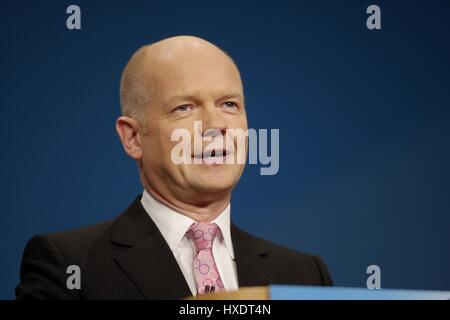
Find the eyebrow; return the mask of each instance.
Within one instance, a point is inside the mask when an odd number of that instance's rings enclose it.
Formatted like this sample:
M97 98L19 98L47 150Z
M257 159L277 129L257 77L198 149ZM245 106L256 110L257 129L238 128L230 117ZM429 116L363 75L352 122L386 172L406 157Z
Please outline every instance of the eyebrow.
M232 94L227 94L222 97L221 96L221 100L231 99L235 98L234 99L238 98L236 99L243 99L243 95L240 93L230 93Z
M189 94L185 95L175 95L170 97L164 105L165 108L175 101L183 101L188 100L193 101L197 101L199 100L198 96L192 94ZM243 96L241 93L237 92L236 93L232 93L226 94L220 97L220 100L233 99L242 99L243 101Z

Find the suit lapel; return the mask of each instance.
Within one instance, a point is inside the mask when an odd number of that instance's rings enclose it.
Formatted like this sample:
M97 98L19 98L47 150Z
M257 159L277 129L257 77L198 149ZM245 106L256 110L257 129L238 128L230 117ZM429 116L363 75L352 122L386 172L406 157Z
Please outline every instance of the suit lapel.
M140 203L140 197L138 197L127 210L116 219L110 241L117 249L117 254L113 257L116 262L145 299L178 299L192 295L191 291L173 254L159 230ZM276 282L277 277L269 258L269 252L261 248L261 241L241 230L231 222L231 235L234 249L239 287L252 286L265 286Z
M139 196L133 203L122 215L117 218L111 238L111 242L122 247L120 251L114 258L114 259L140 292L145 299L179 299L191 295L190 289L174 256L162 235L141 204Z

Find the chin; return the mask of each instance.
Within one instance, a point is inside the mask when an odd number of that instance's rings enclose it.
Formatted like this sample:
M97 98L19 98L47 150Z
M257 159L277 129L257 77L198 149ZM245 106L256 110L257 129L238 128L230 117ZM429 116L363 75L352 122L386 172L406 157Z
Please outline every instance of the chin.
M191 188L200 192L221 192L231 190L239 180L242 172L242 168L235 165L217 165L211 166L202 165L198 166L193 166L187 167L184 175Z
M193 181L191 181L191 185L197 190L203 192L219 192L226 191L232 189L238 180L235 175L213 175L209 174L207 175L197 175Z

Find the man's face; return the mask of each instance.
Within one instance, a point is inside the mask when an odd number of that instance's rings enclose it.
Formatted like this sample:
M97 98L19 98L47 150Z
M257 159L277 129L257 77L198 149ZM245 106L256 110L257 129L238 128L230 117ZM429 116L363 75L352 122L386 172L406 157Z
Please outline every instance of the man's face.
M237 145L234 146L235 158L234 164L220 164L194 164L194 158L203 156L196 153L194 149L194 140L202 137L208 129L217 129L222 132L225 149L225 129L240 129L247 130L247 121L244 105L243 90L239 74L233 63L225 55L215 53L215 55L201 54L184 57L169 54L159 58L151 65L157 65L158 69L152 75L153 91L150 104L147 108L145 124L146 130L142 137L142 162L144 174L151 185L157 189L166 188L170 189L173 194L182 193L186 197L213 192L219 192L230 191L238 181L244 168L244 164L236 164ZM191 156L192 164L175 164L172 158L172 150L179 141L171 141L172 133L177 129L184 129L191 133ZM194 130L194 121L201 121L202 130ZM210 142L203 142L202 146L203 152Z

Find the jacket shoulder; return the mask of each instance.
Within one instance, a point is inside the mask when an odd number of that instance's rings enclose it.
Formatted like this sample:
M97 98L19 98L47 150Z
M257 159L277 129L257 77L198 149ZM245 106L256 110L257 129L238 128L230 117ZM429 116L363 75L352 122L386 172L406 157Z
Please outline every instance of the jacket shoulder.
M26 299L79 299L79 294L78 290L67 290L66 283L66 271L69 265L75 265L82 266L86 256L86 252L92 243L107 230L112 222L107 222L74 230L43 235L36 235L29 240L25 248L22 259L20 271L20 275L21 281L16 288L16 298L21 300Z
M81 264L83 259L83 255L96 240L102 237L108 238L108 235L113 224L114 220L110 220L96 224L79 228L63 231L35 236L30 242L39 240L49 242L61 254L72 261L77 261Z
M330 275L327 267L322 258L317 255L294 249L254 235L239 229L241 236L241 240L243 240L261 252L265 252L270 256L272 261L276 261L285 270L290 273L293 270L300 270L306 278L317 279L319 280L317 284L328 286L332 286L333 282Z

